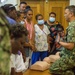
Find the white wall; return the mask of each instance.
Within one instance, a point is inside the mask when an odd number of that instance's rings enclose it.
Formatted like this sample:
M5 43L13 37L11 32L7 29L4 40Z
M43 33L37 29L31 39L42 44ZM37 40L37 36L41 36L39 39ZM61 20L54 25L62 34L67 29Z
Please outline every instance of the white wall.
M2 4L0 4L0 6L5 4L10 3L14 5L19 4L15 7L18 9L19 9L20 0L7 0ZM75 0L70 0L70 5L75 5Z
M7 0L1 4L0 5L1 6L8 3L9 4L13 4L14 5L19 4L15 7L18 9L19 9L18 6L19 8L20 0Z
M70 0L70 5L75 5L75 0Z

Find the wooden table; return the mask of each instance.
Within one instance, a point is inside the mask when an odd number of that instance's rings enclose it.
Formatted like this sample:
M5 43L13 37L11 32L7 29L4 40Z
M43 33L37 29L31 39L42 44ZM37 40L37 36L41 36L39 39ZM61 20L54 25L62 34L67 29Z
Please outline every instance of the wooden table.
M51 74L50 74L49 70L43 71L35 71L28 69L30 70L28 70L23 74L26 75L53 75Z

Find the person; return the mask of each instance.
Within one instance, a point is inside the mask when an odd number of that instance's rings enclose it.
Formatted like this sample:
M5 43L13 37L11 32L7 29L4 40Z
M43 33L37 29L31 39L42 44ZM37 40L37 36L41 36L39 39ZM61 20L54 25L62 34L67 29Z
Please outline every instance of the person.
M54 74L65 75L74 75L75 60L75 6L73 5L69 5L71 6L67 6L65 9L65 15L64 13L65 19L69 22L69 26L67 27L66 34L66 42L64 42L60 41L60 37L57 41L60 45L64 47L64 50L59 53L60 58L56 61L50 66L50 73Z
M60 40L65 41L65 34L63 26L60 25L58 29L57 34L55 39L55 43L56 53L59 51L63 50L63 47L56 41L59 37L60 35ZM52 50L51 49L51 51L52 51Z
M24 23L24 17L25 19L24 15L25 17L24 13L17 11L17 17L16 21L21 24L24 25L25 21Z
M6 17L10 25L13 25L17 23L16 21L17 15L15 6L14 6L11 4L5 4L2 8L6 14Z
M52 12L50 12L49 15L49 20L46 21L45 24L48 28L50 32L50 44L51 50L48 54L48 56L51 54L55 54L56 53L55 40L57 35L58 29L61 25L62 24L56 23L56 13Z
M29 47L25 47L25 52L26 56L27 60L26 58L27 62L26 65L28 62L28 68L31 62L30 60L31 60L32 49L33 51L35 47L34 46L34 28L32 20L33 14L33 13L32 9L26 9L25 11L26 15L26 18L24 20L25 23L24 26L28 31L29 33L26 39L26 42L29 43L30 46Z
M24 46L23 48L25 41L25 36L29 35L28 34L27 30L25 29L23 25L17 24L15 25L14 25L10 28L11 40L11 48L12 46L11 50L12 48L11 55L11 60L10 65L11 63L10 67L11 65L11 75L23 75L23 71L27 70L25 68L25 63L24 65L25 60L25 56L23 52L22 51L24 50Z
M27 5L25 10L24 13L26 19L26 13L28 9L30 9L32 8L28 5Z
M11 46L10 42L9 29L9 24L5 16L6 16L3 10L0 8L0 75L11 75L9 74L10 68L9 70L10 66L9 64L10 60L10 54Z
M27 4L26 2L21 2L19 7L19 11L22 12L24 12L26 8Z
M33 64L38 61L39 61L40 58L41 62L46 56L47 58L47 53L49 49L49 43L48 42L49 36L48 36L50 33L46 25L44 25L44 20L42 15L41 14L37 14L36 16L37 24L34 25L35 33L35 48L36 48L34 52L33 50L31 61L32 65Z
M62 26L60 26L58 30L58 31L55 41L56 50L57 50L56 54L52 55L47 56L49 57L44 58L43 62L44 61L45 61L49 63L49 64L53 63L58 59L60 58L59 54L63 49L64 51L64 47L59 44L56 40L59 39L59 35L60 36L60 40L64 42L65 42L65 34L64 30Z

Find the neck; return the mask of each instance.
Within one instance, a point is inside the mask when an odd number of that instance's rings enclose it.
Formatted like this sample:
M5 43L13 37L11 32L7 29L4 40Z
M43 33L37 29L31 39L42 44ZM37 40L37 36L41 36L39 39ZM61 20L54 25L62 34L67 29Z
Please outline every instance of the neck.
M41 30L43 30L44 25L38 25Z
M70 22L74 21L75 19L75 17L72 17L70 20Z
M31 23L31 20L30 20L26 18L27 22L30 23Z

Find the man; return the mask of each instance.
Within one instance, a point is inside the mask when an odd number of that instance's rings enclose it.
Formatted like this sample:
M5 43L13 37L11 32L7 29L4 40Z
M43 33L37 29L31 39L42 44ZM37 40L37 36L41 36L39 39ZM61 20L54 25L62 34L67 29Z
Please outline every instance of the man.
M73 69L75 65L75 6L73 5L71 6L67 6L65 9L65 15L64 15L66 20L69 22L69 26L67 28L66 41L67 42L62 42L60 39L60 35L59 38L57 41L58 43L64 47L64 50L59 53L60 58L55 62L51 65L50 70L51 73L55 74L59 75L57 74L62 75L74 75Z
M19 7L20 11L20 12L24 12L26 8L27 4L26 2L21 2Z
M11 24L13 24L11 25L16 24L17 15L15 6L14 6L11 4L4 4L6 5L2 6L2 8L7 15L6 17L10 25Z
M0 75L9 75L9 66L10 56L10 52L11 48L10 43L9 31L8 30L9 24L6 19L5 16L5 15L1 8L0 9Z

